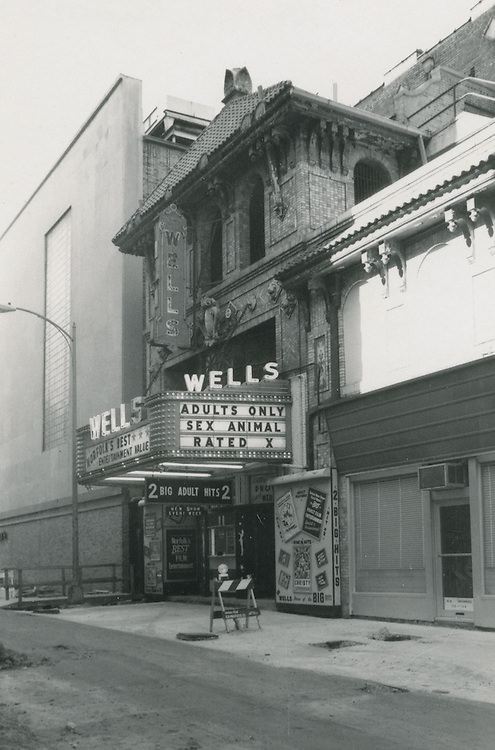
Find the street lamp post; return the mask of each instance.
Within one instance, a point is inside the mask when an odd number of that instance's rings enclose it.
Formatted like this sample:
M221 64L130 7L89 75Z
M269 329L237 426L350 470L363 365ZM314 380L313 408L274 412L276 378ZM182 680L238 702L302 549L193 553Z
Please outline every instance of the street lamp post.
M77 417L77 388L76 365L76 327L74 322L70 333L55 322L47 317L29 309L21 307L16 307L10 304L0 304L0 313L19 311L33 315L54 327L63 337L69 348L71 363L71 378L70 393L72 468L71 475L72 517L72 579L68 594L68 601L73 604L82 602L84 597L81 580L81 573L79 561L79 529L77 467L77 444L76 439Z

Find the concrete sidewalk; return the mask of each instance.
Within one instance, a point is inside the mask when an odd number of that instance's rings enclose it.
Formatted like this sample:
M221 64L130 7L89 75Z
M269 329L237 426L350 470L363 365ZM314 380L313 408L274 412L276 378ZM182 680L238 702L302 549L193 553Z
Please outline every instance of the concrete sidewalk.
M175 641L183 649L200 648L234 654L239 657L275 666L307 669L330 675L343 675L400 689L446 694L464 699L495 703L495 632L436 626L353 619L326 619L283 613L261 607L260 630L254 617L249 617L249 629L236 630L232 620L228 621L230 630L227 634L222 618L214 620L213 631L219 638L187 641L177 639L177 635L209 635L210 608L204 604L168 601L157 603L122 604L114 606L85 606L62 609L59 614L42 614L78 623ZM385 640L389 637L407 636L405 640Z

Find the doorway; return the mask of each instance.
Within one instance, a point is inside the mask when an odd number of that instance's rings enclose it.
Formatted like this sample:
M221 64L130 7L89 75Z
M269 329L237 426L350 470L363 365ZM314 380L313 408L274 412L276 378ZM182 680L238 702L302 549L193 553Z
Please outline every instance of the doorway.
M436 548L437 616L443 618L471 620L473 616L473 588L470 508L468 498L463 499L439 501L435 506Z
M237 507L237 554L238 568L242 575L252 575L254 582L256 595L260 597L271 598L275 596L275 540L274 505L269 503L263 503L241 506Z
M143 596L144 592L144 559L143 536L143 509L139 504L139 498L133 498L129 503L129 549L130 581L131 595L135 598L139 598Z
M236 506L228 510L215 510L208 513L206 522L207 526L208 574L209 578L216 576L219 564L226 564L231 577L244 577L249 575L253 578L256 596L270 598L275 597L275 543L274 506L270 503L261 503Z

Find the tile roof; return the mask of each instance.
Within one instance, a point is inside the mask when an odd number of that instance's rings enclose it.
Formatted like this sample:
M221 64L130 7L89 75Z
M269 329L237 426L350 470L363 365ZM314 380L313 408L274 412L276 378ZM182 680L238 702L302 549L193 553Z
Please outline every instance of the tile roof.
M368 123L382 126L386 124L387 130L413 139L421 133L415 129L387 120L379 116L328 100L294 87L291 81L285 80L251 94L240 96L227 103L224 107L202 132L162 181L144 201L113 238L114 244L119 245L123 237L132 233L144 217L164 199L171 197L171 193L195 170L204 158L208 159L244 130L243 123L245 117L254 114L260 102L269 105L285 93L298 98L311 108L317 105L331 108L335 115L363 119Z
M162 181L146 199L138 212L142 217L157 204L168 192L172 190L196 168L201 158L205 156L209 157L228 141L238 131L245 116L253 112L261 101L268 103L274 99L282 92L292 87L291 81L283 81L258 92L238 97L229 102L210 123Z

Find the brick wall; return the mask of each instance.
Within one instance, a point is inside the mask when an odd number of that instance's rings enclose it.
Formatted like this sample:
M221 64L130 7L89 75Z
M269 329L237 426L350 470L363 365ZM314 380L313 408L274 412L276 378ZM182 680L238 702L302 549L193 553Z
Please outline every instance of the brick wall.
M25 570L23 578L25 584L46 579L47 572L39 569L48 566L64 566L69 569L72 565L72 509L70 504L62 507L44 509L34 514L30 514L11 522L3 521L2 528L7 534L7 539L0 543L0 569L11 568L20 568ZM128 561L128 539L123 537L125 532L122 498L117 496L105 501L103 505L80 506L79 515L79 556L81 566L112 563L117 565L116 575L127 578L127 569L123 570L124 556ZM110 568L83 571L83 577L110 575ZM107 583L88 584L85 589L110 588L110 579ZM48 574L56 580L60 575L58 569ZM70 577L70 570L65 572Z
M144 138L143 143L143 198L146 198L163 179L177 162L183 154L184 149L171 143L162 143L156 139L148 138Z
M471 75L484 79L495 80L495 42L487 40L484 36L484 32L491 17L495 15L495 9L492 8L478 18L469 21L423 54L421 60L386 86L382 86L357 103L358 107L389 117L394 116L394 105L393 98L401 86L412 90L429 80L423 68L422 61L429 55L433 56L435 66L445 66L459 73L462 77Z

